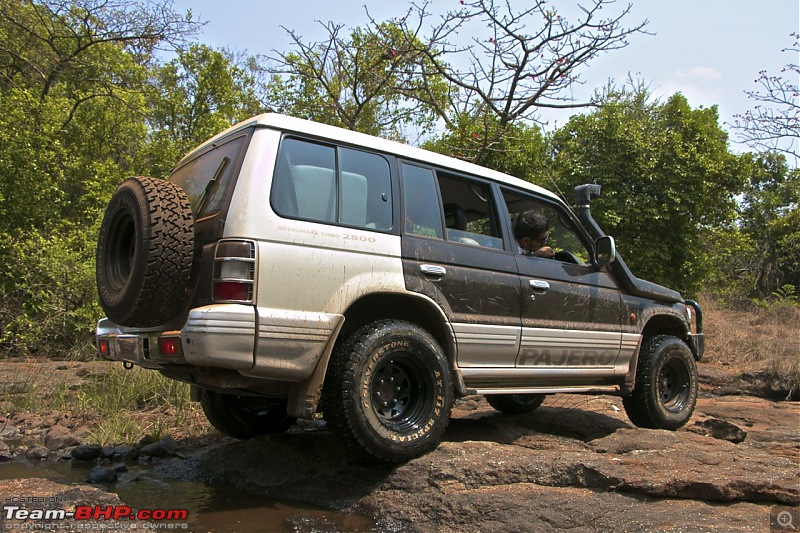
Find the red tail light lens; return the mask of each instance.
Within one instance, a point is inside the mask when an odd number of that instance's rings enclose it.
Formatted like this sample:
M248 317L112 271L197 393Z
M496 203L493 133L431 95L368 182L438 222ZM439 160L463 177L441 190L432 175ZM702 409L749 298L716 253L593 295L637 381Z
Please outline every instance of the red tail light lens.
M180 356L182 352L181 343L181 339L178 337L160 337L158 343L159 351L161 355L170 356Z
M101 356L106 357L106 358L109 356L110 352L109 341L106 339L101 339L98 343L98 350Z
M239 282L235 282L215 281L213 288L213 298L217 301L227 301L231 300L242 301L249 301L249 291L251 284Z
M216 246L212 294L215 302L254 303L256 260L256 247L253 241L227 240L220 240Z

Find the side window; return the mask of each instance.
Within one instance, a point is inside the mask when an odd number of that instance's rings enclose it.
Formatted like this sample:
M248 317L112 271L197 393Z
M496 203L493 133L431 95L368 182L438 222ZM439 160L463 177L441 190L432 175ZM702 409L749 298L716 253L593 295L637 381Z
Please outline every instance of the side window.
M420 167L403 162L402 166L403 186L403 194L405 210L404 232L427 237L442 238L441 212L433 169Z
M189 200L194 215L196 219L202 218L219 212L222 208L231 185L234 168L243 147L247 141L247 136L239 136L203 154L177 169L170 175L170 180L183 188Z
M403 184L405 212L405 232L421 236L437 238L468 245L503 249L503 242L492 200L491 188L488 184L454 175L444 171L420 167L403 162ZM444 228L442 222L442 213L444 217Z
M503 195L511 217L512 228L514 228L522 213L529 211L533 211L546 217L548 237L547 242L543 244L552 248L555 253L554 260L582 265L588 264L590 257L589 250L580 237L580 233L571 217L558 206L537 200L529 196L510 191L504 190ZM515 239L519 236L515 233Z
M445 218L446 234L447 240L464 244L502 249L503 244L497 218L492 201L491 189L487 184L451 175L445 172L438 171L438 180Z
M286 217L341 224L369 229L389 230L392 225L392 199L390 167L388 161L380 155L305 141L288 137L281 144L273 181L272 204L277 213Z
M350 225L382 230L392 229L392 194L390 168L387 160L380 155L344 148L339 151L341 170L341 222Z

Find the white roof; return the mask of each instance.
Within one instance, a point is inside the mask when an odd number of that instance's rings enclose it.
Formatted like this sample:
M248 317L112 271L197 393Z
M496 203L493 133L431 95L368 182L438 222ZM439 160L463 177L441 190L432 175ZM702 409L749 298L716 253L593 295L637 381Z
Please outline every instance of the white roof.
M505 184L529 190L556 200L560 200L555 194L548 190L518 178L464 161L408 145L337 127L275 113L265 113L245 120L211 138L195 149L191 153L233 132L256 125L284 131L302 134L361 147L395 155L400 157L483 177Z

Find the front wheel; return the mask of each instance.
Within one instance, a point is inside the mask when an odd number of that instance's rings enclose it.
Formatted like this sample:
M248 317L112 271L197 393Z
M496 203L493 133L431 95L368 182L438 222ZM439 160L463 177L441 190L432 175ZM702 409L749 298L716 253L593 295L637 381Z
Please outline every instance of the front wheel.
M698 392L698 379L695 358L686 343L677 337L663 335L645 338L640 349L635 386L631 394L623 398L623 404L630 420L638 427L646 428L675 430L684 425L690 418L695 408Z
M367 457L389 462L404 461L422 455L435 448L443 435L449 420L453 399L453 394L447 360L434 338L420 327L404 321L382 320L368 325L352 333L335 350L324 388L324 415L333 430L351 450Z
M224 435L240 439L248 439L262 434L273 433L282 433L288 430L297 419L288 415L286 401L277 399L217 393L213 391L203 390L200 397L200 402L205 415L213 427Z

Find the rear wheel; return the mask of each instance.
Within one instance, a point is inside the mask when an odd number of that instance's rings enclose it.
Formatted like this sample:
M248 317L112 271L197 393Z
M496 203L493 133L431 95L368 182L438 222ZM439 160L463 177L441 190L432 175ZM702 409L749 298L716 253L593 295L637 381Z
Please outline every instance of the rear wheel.
M329 369L324 392L324 415L333 430L351 450L368 457L390 462L404 461L428 452L437 446L448 424L453 400L452 388L447 360L438 344L425 330L413 324L401 321L385 320L372 323L356 331L337 347Z
M288 415L286 401L278 399L224 394L206 390L202 390L200 398L200 402L205 415L213 427L225 435L239 439L248 439L262 434L286 432L297 419Z
M518 415L530 413L539 407L547 396L544 394L510 394L508 395L487 395L485 396L489 404L495 409L506 414Z
M684 425L690 418L695 408L698 391L698 379L695 359L687 344L677 337L662 335L644 338L640 351L636 375L635 387L631 394L623 398L623 404L630 419L637 427L674 430Z

